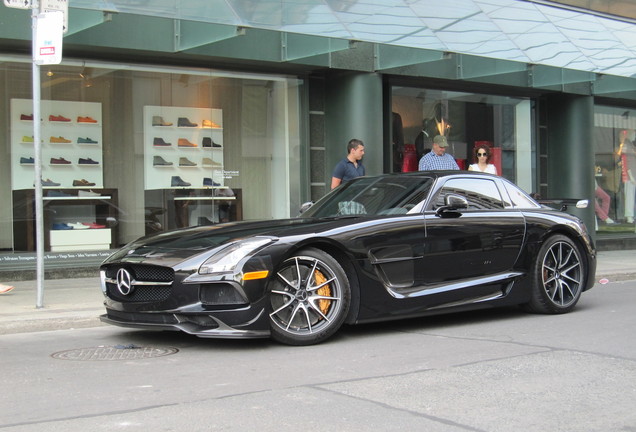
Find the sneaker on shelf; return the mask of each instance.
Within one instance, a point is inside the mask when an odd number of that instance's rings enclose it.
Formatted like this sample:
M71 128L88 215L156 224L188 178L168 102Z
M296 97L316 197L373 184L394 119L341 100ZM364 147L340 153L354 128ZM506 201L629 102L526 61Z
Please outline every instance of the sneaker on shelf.
M59 186L62 184L58 183L57 183L47 178L46 180L42 180L42 186L49 187L55 186Z
M8 293L14 289L14 286L6 285L4 284L0 284L0 294L4 294Z
M197 164L184 157L180 157L179 160L179 166L184 167L193 167L197 166Z
M67 223L67 225L68 225L74 229L79 229L77 230L85 229L89 229L89 226L79 222L75 223Z
M99 224L92 222L94 223L83 223L83 225L84 225L91 229L101 229L106 228L106 226L101 224Z
M70 230L74 228L65 223L53 223L52 225L52 229L55 230Z
M220 163L216 162L210 158L204 157L202 160L202 164L204 167L221 168L223 165Z
M62 157L59 158L51 158L50 160L50 164L55 164L53 165L61 164L65 165L70 164L72 163Z
M197 143L193 143L188 140L184 138L179 138L178 141L178 147L197 147Z
M212 187L219 187L222 185L214 181L210 178L204 178L203 181L203 186Z
M96 120L89 116L78 116L77 118L77 122L80 123L97 123L97 120Z
M98 144L98 141L96 141L88 137L84 138L82 137L78 137L77 142L79 144Z
M25 165L30 165L34 164L34 158L32 157L21 157L20 160L20 164Z
M196 127L199 125L196 123L191 122L188 118L183 117L179 117L177 126L180 127Z
M174 123L164 121L164 119L160 116L153 116L152 119L152 126L172 126L173 124Z
M67 118L61 115L49 115L49 121L54 122L69 122L72 120L69 118Z
M216 143L209 137L204 137L202 140L202 147L207 148L221 148L222 146Z
M97 185L84 179L80 179L82 180L73 180L73 181L72 185L75 187L91 187Z
M20 119L20 120L29 121L33 121L33 114L28 115L24 114L21 114Z
M153 156L153 166L172 166L173 164L173 162L166 161L163 157L159 156Z
M99 161L95 161L90 158L79 158L78 160L78 164L81 165L99 165Z
M166 142L160 137L155 137L153 140L153 146L159 146L157 147L166 146L171 146L171 143Z
M202 123L202 127L205 128L211 128L220 129L221 127L221 126L210 120L203 120Z
M34 141L34 137L32 136L23 136L22 138L22 142L25 143L33 143Z
M47 197L53 197L64 198L71 197L74 195L57 190L48 190L46 194Z
M186 187L191 186L191 183L185 181L179 176L172 176L171 181L171 187Z
M65 138L61 136L55 137L51 136L49 142L52 143L71 143L71 140L65 139Z
M101 197L101 194L99 193L94 192L91 190L85 191L87 190L79 190L78 193L78 197Z

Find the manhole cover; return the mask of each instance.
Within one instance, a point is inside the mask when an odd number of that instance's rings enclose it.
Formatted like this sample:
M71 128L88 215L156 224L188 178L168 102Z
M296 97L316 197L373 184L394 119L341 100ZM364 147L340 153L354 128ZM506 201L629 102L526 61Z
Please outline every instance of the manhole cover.
M52 354L53 358L65 360L90 361L134 360L165 356L177 353L179 349L170 347L165 348L161 347L143 347L130 344L128 345L102 346L90 348L85 348L62 351Z

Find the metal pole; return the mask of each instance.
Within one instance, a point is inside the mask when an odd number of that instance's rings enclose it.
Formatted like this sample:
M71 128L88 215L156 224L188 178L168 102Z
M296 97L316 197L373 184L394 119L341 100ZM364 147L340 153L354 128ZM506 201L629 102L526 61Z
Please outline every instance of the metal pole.
M41 96L40 67L35 61L35 52L33 52L32 69L33 116L34 134L34 147L35 177L34 181L35 193L35 213L36 235L36 275L37 291L36 308L43 308L44 274L44 268L43 255L44 249L43 236L42 165L41 138L41 118L40 102ZM32 50L36 50L36 36L37 18L39 11L39 4L37 0L34 0L32 4Z

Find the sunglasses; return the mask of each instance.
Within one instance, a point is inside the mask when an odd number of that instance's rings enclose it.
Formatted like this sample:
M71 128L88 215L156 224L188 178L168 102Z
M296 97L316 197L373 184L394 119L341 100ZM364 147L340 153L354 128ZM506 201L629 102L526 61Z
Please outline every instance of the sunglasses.
M477 155L478 157L487 156L487 153L478 152Z

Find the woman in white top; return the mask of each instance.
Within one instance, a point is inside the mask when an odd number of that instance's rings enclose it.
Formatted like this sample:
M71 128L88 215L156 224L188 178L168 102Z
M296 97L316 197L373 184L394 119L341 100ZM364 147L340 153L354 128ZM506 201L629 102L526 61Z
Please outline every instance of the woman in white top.
M494 164L489 163L491 155L490 148L485 145L478 145L474 150L476 163L469 165L468 171L478 171L498 175L497 170Z

